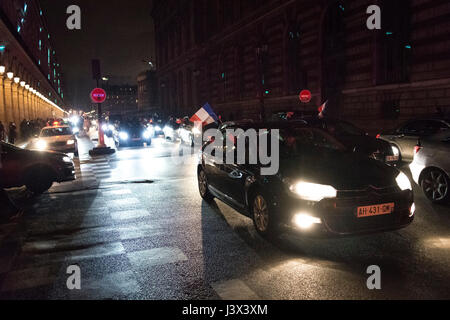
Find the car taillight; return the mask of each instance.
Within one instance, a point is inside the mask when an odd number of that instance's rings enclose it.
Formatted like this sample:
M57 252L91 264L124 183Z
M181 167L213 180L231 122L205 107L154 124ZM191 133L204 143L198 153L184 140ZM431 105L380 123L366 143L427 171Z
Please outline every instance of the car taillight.
M414 154L416 154L423 148L419 145L416 145L414 148Z
M381 134L377 134L376 137L378 140L381 136Z

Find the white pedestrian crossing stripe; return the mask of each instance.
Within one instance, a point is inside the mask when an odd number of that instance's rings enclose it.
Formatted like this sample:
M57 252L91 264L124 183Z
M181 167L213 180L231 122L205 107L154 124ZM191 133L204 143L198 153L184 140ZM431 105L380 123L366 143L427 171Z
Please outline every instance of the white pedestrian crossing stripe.
M184 253L178 248L174 247L163 247L159 248L152 249L127 253L127 256L130 262L135 268L140 269L149 267L157 265L163 265L173 263L180 262L188 260Z
M240 279L232 279L224 281L212 283L211 285L221 299L226 300L260 300L260 297L252 290Z

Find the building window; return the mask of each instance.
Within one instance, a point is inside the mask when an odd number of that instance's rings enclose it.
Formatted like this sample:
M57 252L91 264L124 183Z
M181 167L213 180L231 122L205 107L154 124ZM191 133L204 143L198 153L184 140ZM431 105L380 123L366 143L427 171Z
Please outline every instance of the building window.
M286 46L287 54L287 70L288 90L289 94L295 94L299 92L306 87L306 79L305 74L301 68L301 64L299 58L300 53L301 35L300 26L295 23L288 28L286 38L287 36L287 48Z
M378 65L377 84L385 84L403 82L409 81L410 65L412 46L410 40L410 1L406 0L401 0L393 1L385 0L381 2L382 16L382 29L377 39L377 49Z

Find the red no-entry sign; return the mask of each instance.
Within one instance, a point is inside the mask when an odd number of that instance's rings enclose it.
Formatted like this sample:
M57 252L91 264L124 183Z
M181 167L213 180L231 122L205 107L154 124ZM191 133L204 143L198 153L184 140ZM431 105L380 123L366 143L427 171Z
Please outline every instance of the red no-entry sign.
M311 101L312 97L312 95L310 91L308 90L302 90L299 95L299 98L302 103L309 103Z
M94 103L103 103L106 99L106 94L105 90L104 90L100 88L95 88L91 93L90 95L91 99Z

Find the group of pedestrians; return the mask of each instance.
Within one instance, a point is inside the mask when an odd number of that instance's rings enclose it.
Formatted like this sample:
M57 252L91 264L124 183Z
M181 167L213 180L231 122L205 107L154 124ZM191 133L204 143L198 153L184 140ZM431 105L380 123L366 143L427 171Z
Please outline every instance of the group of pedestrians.
M39 134L40 130L48 124L51 119L46 120L42 119L28 120L24 119L20 124L20 136L21 140L27 140L31 138L35 135ZM0 141L4 141L14 145L17 141L18 135L19 134L17 126L15 122L10 122L8 126L4 125L0 120Z

